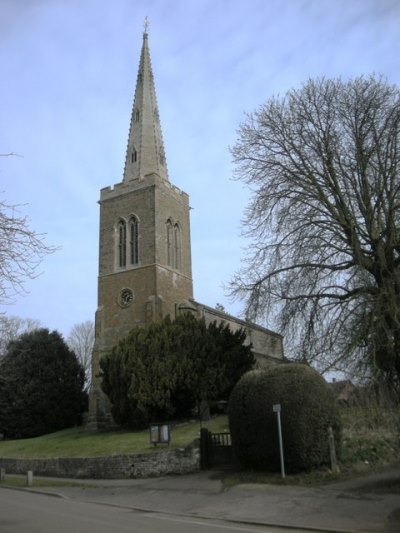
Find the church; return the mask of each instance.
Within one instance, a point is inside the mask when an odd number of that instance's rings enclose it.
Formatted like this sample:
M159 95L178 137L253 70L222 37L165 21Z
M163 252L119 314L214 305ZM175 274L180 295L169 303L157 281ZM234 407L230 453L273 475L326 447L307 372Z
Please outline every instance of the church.
M112 421L109 403L101 388L101 379L99 375L99 362L102 356L110 351L135 326L159 320L168 315L173 318L180 314L189 312L209 323L213 321L229 323L231 329L244 328L247 334L246 342L252 343L255 355L260 364L283 360L283 343L280 335L265 328L244 321L219 310L200 303L194 299L191 260L190 219L189 196L170 182L168 172L149 49L147 28L145 27L130 123L123 179L120 183L100 189L100 208L98 302L95 320L95 341L92 358L92 384L90 392L88 426L94 430L109 427Z

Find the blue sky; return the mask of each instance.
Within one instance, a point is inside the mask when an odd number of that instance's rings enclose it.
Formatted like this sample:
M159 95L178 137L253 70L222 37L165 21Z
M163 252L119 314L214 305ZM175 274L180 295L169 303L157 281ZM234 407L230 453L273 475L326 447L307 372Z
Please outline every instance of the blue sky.
M0 57L1 71L0 96L0 153L16 152L24 157L0 158L0 190L7 203L25 204L21 211L30 217L32 229L47 234L46 241L61 248L41 264L41 276L25 284L29 294L18 296L14 305L0 307L6 314L41 320L42 325L67 335L74 324L94 318L97 297L99 188L121 182L145 16L150 19L149 40L170 180L190 195L194 293L196 300L212 306L220 302L231 314L240 314L241 303L229 301L224 289L243 259L246 242L240 235L241 221L250 193L232 178L233 170L229 151L245 112L254 110L271 96L283 93L307 80L318 76L347 78L370 73L384 74L391 83L400 85L400 0L146 0L0 0Z

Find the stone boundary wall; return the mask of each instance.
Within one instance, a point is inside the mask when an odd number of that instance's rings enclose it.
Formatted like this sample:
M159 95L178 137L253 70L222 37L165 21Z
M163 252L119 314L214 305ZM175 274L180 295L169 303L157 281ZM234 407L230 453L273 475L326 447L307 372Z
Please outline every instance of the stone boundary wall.
M165 448L146 454L119 455L92 457L27 459L5 458L0 458L0 468L4 468L7 474L24 474L31 469L36 475L56 477L88 479L121 479L154 477L172 474L183 474L195 472L200 469L200 451L199 442L198 441L185 448L179 448L173 449Z

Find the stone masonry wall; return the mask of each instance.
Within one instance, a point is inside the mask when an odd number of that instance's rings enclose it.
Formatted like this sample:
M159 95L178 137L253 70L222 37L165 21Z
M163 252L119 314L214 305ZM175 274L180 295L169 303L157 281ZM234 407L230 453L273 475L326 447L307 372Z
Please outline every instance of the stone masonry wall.
M231 330L235 331L242 327L246 332L246 339L245 344L252 344L253 348L253 352L260 365L263 366L272 362L284 362L283 337L279 334L256 324L248 322L228 314L224 312L192 300L191 302L197 310L198 316L205 319L206 324L213 322L228 324Z
M193 445L183 448L172 449L164 448L152 453L129 455L116 455L104 457L72 458L23 459L9 458L0 458L0 468L4 468L6 473L17 474L24 474L31 469L36 475L56 477L88 479L121 479L154 477L172 474L184 474L198 471L200 467L200 450L197 440Z

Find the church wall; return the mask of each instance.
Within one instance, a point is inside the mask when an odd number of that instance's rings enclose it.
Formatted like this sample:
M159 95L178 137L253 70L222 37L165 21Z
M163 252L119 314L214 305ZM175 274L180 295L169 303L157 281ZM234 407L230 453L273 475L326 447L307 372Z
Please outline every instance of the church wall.
M191 278L192 273L191 262L190 228L189 211L189 196L170 184L169 182L163 182L155 189L157 210L155 214L156 240L156 260L157 264L164 265L168 265L166 235L166 223L169 218L173 224L178 223L180 229L181 239L181 265L177 270L185 276ZM186 294L185 298L192 298L192 289Z
M241 328L245 330L247 335L245 344L252 344L253 348L253 352L258 362L261 366L270 363L271 361L282 362L284 358L283 345L283 337L279 334L255 324L245 321L197 302L193 302L197 308L199 316L205 319L207 324L215 321L219 322L227 323L232 331L236 331Z
M173 270L157 265L152 265L112 275L104 276L99 279L99 300L107 312L103 322L102 335L107 346L113 346L117 340L123 337L136 325L143 325L153 320L160 319L166 315L175 316L175 302L186 298L192 287L192 280L181 275ZM133 302L128 307L122 307L118 298L123 288L131 288L134 294Z
M139 220L139 266L151 264L155 263L155 238L154 240L155 226L154 184L143 188L127 190L124 194L118 196L102 194L101 205L100 230L100 247L99 254L100 258L99 275L108 274L128 269L119 269L116 263L116 228L118 221L121 217L128 219L130 215L135 214Z
M189 204L189 196L154 174L146 177L146 185L138 179L103 189L101 193L98 306L107 312L99 314L103 316L101 332L97 327L96 336L102 336L102 344L108 349L129 332L132 327L162 318L167 315L175 316L175 302L192 297ZM117 224L121 217L128 219L133 213L139 218L139 265L121 268L117 264ZM167 266L167 253L166 222L169 217L174 224L178 223L181 230L181 264L179 269ZM134 294L133 303L128 306L122 306L119 297L123 288L130 288Z
M192 294L192 279L183 275L180 273L172 269L158 265L157 270L158 293L162 301L163 316L170 315L173 319L176 315L176 306L178 302L189 298Z
M137 269L106 276L99 279L99 300L101 304L107 311L103 325L103 331L106 345L115 344L115 340L121 338L134 326L146 323L146 305L150 295L154 295L155 289L154 276L152 271L153 267L142 267ZM128 306L122 306L119 297L123 288L130 288L133 292L133 302Z

